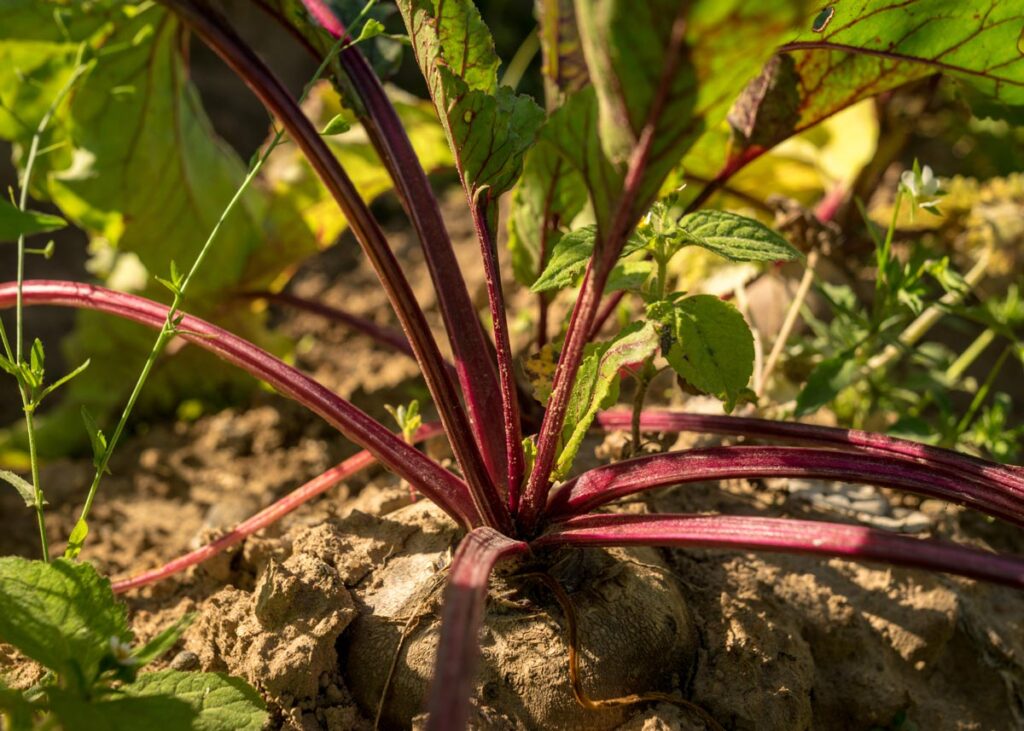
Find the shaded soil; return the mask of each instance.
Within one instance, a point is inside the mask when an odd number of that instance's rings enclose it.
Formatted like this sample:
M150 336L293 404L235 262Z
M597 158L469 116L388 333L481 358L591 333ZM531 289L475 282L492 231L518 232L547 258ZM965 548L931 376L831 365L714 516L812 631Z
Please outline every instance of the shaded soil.
M637 557L607 557L607 576L575 583L570 569L562 582L579 611L583 683L594 698L654 690L675 691L704 708L726 729L903 729L999 731L1024 727L1024 594L940 575L808 558L697 550L659 550ZM146 640L186 611L198 614L182 643L161 662L175 667L232 671L252 680L271 704L274 729L372 729L380 678L386 676L394 653L354 651L371 619L403 639L386 719L420 708L423 661L411 659L415 631L430 639L455 527L420 503L411 507L407 488L380 470L370 470L297 510L284 521L191 572L126 596L137 635ZM248 405L186 422L146 426L120 450L96 507L86 557L114 577L154 567L203 543L356 450L328 426L277 396L262 392ZM540 587L524 587L506 572L493 583L474 725L479 728L617 728L630 731L707 728L689 709L669 703L644 703L613 713L576 711L544 721L509 700L548 692L556 705L569 697L565 615ZM731 481L663 490L615 508L635 512L703 511L857 521L1024 553L1021 532L961 509L880 490L793 481ZM414 364L309 314L281 312L279 330L299 342L296 364L382 420L385 406L423 395ZM672 655L661 640L637 639L638 662L608 650L626 620L587 609L596 592L627 602L615 590L622 564L640 563L669 596L683 595L696 628L695 656ZM295 292L379 318L387 309L372 274L349 241L310 264L296 279ZM54 542L66 536L92 473L89 461L63 460L44 470ZM8 491L0 493L0 554L33 555L34 522ZM624 436L593 438L584 450L593 462L619 457ZM0 652L0 671L20 683L32 682L35 670L9 652ZM409 239L399 231L392 243L414 268L419 260ZM459 253L479 294L473 248L464 245ZM398 580L407 586L401 598L380 598ZM649 435L662 449L677 441L674 435ZM433 304L429 287L420 281L418 293L427 307ZM659 606L626 606L631 613L656 613ZM434 442L427 449L445 459L445 445ZM676 446L695 443L684 435Z

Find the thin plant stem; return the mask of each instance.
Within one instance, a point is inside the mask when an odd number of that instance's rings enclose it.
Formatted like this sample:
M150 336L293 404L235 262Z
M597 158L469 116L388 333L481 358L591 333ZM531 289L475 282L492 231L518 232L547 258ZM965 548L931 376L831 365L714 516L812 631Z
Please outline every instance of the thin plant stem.
M972 423L978 411L990 392L995 380L1012 351L1012 346L1008 345L1004 349L989 373L985 381L975 395L967 411L956 427L956 440L960 437Z
M782 326L778 334L759 378L759 383L761 387L758 391L759 396L762 389L767 386L769 379L794 328L805 300L809 292L815 276L815 270L819 255L816 249L807 254L806 267L793 299L787 312Z
M987 328L961 353L945 372L945 379L952 383L958 381L974 362L994 340L997 334L993 329Z
M87 519L104 474L108 471L109 462L123 434L124 430L152 370L170 340L178 333L178 313L192 281L212 249L213 244L227 219L234 210L269 157L284 138L285 130L281 128L277 130L272 140L250 166L249 171L224 208L184 278L180 282L173 282L173 298L164 323L133 387L115 428L97 461L96 470L79 517L72 534L73 538L68 548L68 557L75 557L80 551L82 542L87 532ZM313 85L321 76L333 57L338 53L345 41L338 41L324 60L304 89L300 102L305 99Z
M49 546L46 531L44 509L45 501L41 485L37 447L35 435L34 412L36 405L28 385L19 379L19 388L25 420L28 445L31 477L34 494L35 511L43 560L49 562ZM38 124L31 139L19 192L18 209L26 211L32 175L39 152L40 140L57 109L86 69L83 60L86 46L82 44L78 49L74 68L65 83L57 93ZM13 354L2 320L0 323L0 335L7 358L18 366L22 365L24 336L23 297L25 246L26 235L22 234L17 238L17 256L16 327L15 346Z
M927 308L912 322L904 330L899 337L899 342L890 344L880 353L870 359L861 371L862 378L887 367L907 349L915 344L944 316L949 308L963 301L964 293L950 290L937 301ZM974 288L985 276L991 256L991 250L986 250L978 261L964 277L966 289Z
M654 374L653 363L653 356L647 356L636 379L636 388L633 401L631 420L631 446L630 453L632 457L640 455L641 437L641 418L647 393Z
M539 31L535 29L525 38L516 51L505 70L500 82L500 86L510 86L513 90L517 88L529 66L540 49Z

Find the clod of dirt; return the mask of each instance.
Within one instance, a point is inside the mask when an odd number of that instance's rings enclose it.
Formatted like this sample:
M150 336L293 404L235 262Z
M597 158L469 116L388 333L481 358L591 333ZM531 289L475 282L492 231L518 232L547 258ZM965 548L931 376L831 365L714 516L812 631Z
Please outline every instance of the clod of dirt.
M556 552L528 564L501 566L491 583L491 596L481 642L482 658L476 680L477 716L482 728L564 728L609 729L624 721L629 709L586 710L575 700L570 689L565 619L549 588L528 573L545 569L561 583L571 597L579 628L580 673L589 696L599 699L649 691L668 691L685 683L691 670L696 641L692 619L681 594L653 550L595 550ZM386 690L382 717L384 728L408 728L422 708L433 672L440 629L438 614L445 565L455 535L454 526L433 506L422 501L379 520L370 540L389 558L362 584L352 589L360 614L344 635L344 663L352 694L368 715L373 716ZM395 669L388 685L390 662L397 654ZM506 717L498 719L491 709L498 709Z
M356 615L351 597L337 568L297 544L293 553L283 561L271 560L262 571L252 594L233 588L225 588L212 597L187 638L187 649L197 654L203 667L221 669L245 677L258 686L283 709L317 696L324 674L329 678L337 675L336 639Z

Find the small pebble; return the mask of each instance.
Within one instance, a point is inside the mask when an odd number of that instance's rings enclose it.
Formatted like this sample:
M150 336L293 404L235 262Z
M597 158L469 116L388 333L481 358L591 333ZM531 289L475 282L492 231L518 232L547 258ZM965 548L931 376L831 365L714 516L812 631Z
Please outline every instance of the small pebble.
M170 668L179 671L189 671L198 670L200 666L200 660L197 654L190 651L186 650L178 653L170 662Z

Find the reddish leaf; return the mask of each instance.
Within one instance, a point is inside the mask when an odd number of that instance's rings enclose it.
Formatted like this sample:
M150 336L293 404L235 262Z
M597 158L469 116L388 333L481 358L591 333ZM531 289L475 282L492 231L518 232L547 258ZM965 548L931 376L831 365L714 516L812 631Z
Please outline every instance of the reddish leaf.
M365 448L392 471L405 479L459 522L470 525L480 524L480 517L471 500L466 484L353 405L314 380L249 342L201 319L184 315L179 327L181 338L208 351L271 385L280 393L301 403L333 425L354 442ZM42 280L25 282L23 296L25 305L51 304L102 311L157 329L164 327L168 307L141 297L80 283ZM15 283L0 284L0 309L14 306L16 295Z
M435 673L428 703L429 717L426 731L448 731L465 728L468 720L469 704L478 651L478 633L483 617L490 573L496 563L501 559L524 553L529 550L527 544L507 537L486 526L472 530L462 541L451 564L442 615L442 622Z
M531 543L533 547L568 545L575 546L613 546L638 545L741 549L761 551L833 556L851 560L867 560L956 574L1024 589L1024 558L994 553L929 539L918 539L860 526L775 518L673 514L647 515L608 514L577 517L558 525Z
M642 457L595 468L564 484L550 499L547 514L553 518L580 514L619 497L645 490L685 483L735 478L800 477L860 482L901 489L966 505L1017 524L1024 525L1024 491L947 468L923 464L909 458L858 451L851 452L807 447L767 447L733 446L690 450Z

